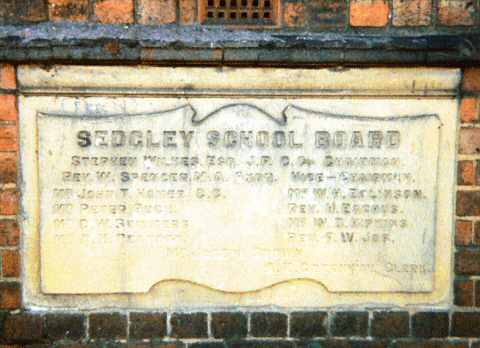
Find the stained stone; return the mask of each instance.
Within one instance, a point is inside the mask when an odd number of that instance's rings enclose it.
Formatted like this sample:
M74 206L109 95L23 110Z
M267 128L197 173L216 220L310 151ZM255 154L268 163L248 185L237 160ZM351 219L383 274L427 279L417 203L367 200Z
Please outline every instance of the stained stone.
M267 304L292 305L375 302L382 303L447 303L451 248L452 189L454 180L454 157L457 110L454 91L458 81L458 70L430 70L431 82L423 71L375 69L370 71L378 84L357 79L366 75L366 70L341 72L276 69L235 69L222 74L214 69L129 68L98 70L105 78L96 80L90 68L85 68L85 78L77 83L69 77L83 67L56 67L47 82L44 69L24 66L20 71L20 83L26 94L20 98L20 119L22 123L22 173L25 183L23 201L26 212L26 270L30 286L25 297L32 304L55 304L61 294L63 301L83 307L120 306L127 300L137 307L180 304L191 306L236 304L241 305ZM239 86L237 78L242 72L247 81L256 81L257 96ZM137 95L136 82L128 83L133 76L145 82L142 96ZM309 82L302 87L301 75ZM41 292L35 291L34 284L40 284ZM87 295L78 301L73 295ZM169 76L163 87L162 76ZM422 98L417 86L423 85ZM194 74L201 71L203 80Z

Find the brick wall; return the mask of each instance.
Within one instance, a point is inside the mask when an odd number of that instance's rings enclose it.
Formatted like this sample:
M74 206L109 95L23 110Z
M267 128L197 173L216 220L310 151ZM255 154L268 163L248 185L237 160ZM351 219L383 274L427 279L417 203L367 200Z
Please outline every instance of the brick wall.
M317 310L273 312L253 311L198 312L194 313L117 311L113 312L30 312L22 308L21 291L21 262L19 248L21 238L16 218L18 207L17 174L18 163L17 122L17 104L15 66L8 64L0 64L0 347L48 347L53 345L63 347L129 346L140 347L265 347L396 347L400 348L429 347L480 348L480 68L465 68L461 95L456 214L454 298L452 308L442 311L429 311L424 309L392 310L377 308L366 310ZM352 0L348 1L328 0L283 0L280 6L281 12L277 25L285 30L336 31L353 33L378 33L405 32L412 34L448 30L452 32L467 33L478 29L480 0ZM75 22L92 22L104 24L183 25L199 24L197 0L2 0L0 8L0 25L68 21Z
M456 216L455 257L454 303L450 310L436 311L374 308L366 310L317 310L272 312L252 311L197 312L193 313L117 311L113 312L30 312L22 308L19 242L20 238L16 218L18 206L17 195L17 120L15 66L5 64L0 67L0 181L0 242L1 264L0 291L0 342L7 345L0 347L45 346L79 347L102 346L107 343L114 346L159 347L191 346L196 347L376 347L480 347L480 68L468 68L464 70L460 117L457 200Z
M281 0L277 27L314 31L330 30L355 32L363 28L368 29L385 30L406 29L414 27L422 27L422 32L447 27L473 27L479 24L478 12L480 5L478 0ZM2 0L0 11L0 23L8 24L69 21L74 22L93 22L107 24L129 24L162 25L175 23L183 25L199 24L200 19L198 6L199 0L34 0Z

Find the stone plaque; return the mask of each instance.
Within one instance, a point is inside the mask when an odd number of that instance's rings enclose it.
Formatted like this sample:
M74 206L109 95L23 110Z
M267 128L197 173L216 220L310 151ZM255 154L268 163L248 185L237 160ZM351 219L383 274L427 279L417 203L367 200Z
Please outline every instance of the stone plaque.
M157 282L173 279L189 281L227 292L253 291L294 279L308 279L322 284L330 291L431 291L433 286L436 188L440 121L436 115L375 118L327 114L298 107L289 103L280 115L271 114L254 102L230 102L225 99L204 116L189 103L174 109L145 114L98 117L38 114L42 288L46 293L91 293L146 292ZM87 281L75 282L79 276Z
M432 99L364 98L352 99L271 95L243 96L241 91L233 95L153 96L149 97L101 96L66 97L27 96L25 113L33 118L31 128L37 138L30 143L36 150L38 212L39 282L42 295L135 294L149 293L165 284L191 284L192 288L204 288L213 294L249 296L298 283L330 294L398 294L443 299L447 292L442 286L448 265L437 263L449 259L449 255L438 256L450 245L450 237L440 236L439 227L451 224L451 217L444 215L451 207L451 194L440 193L439 186L453 183L453 163L446 165L442 162L454 149L455 100L447 97Z

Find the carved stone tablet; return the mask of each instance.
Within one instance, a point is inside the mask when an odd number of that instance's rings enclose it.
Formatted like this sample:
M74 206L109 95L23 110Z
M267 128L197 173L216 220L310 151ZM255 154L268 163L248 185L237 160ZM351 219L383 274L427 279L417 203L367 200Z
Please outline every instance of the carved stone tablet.
M451 193L445 193L453 183L453 157L445 165L446 156L453 156L456 110L455 99L352 99L282 96L244 97L239 92L235 95L173 97L73 97L28 96L24 98L25 148L33 150L36 167L37 189L30 186L31 198L37 197L38 226L40 295L153 294L170 284L191 284L192 289L207 288L209 301L219 294L217 303L231 303L221 297L231 294L253 299L253 304L302 304L301 300L277 300L273 289L284 289L282 295L295 296L295 290L284 290L296 284L308 284L307 288L340 296L363 296L362 301L374 302L386 293L384 301L443 301L448 293L450 238L442 230L451 228ZM266 290L272 300L259 300ZM37 204L26 200L25 207Z
M43 291L49 293L95 293L146 292L157 282L174 279L189 281L227 292L253 291L294 279L308 279L322 284L330 291L431 291L433 286L435 220L435 209L440 122L436 115L373 118L320 113L289 104L280 115L272 114L253 103L230 103L226 101L204 115L189 104L173 109L143 114L96 117L38 114L42 285Z

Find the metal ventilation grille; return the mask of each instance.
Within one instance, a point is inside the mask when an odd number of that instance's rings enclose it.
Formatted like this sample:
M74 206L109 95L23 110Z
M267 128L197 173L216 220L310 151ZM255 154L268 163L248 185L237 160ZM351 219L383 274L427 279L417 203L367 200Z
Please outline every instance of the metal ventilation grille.
M233 25L237 24L246 25L274 25L276 18L276 0L202 0L204 7L204 23L209 24L224 24Z

